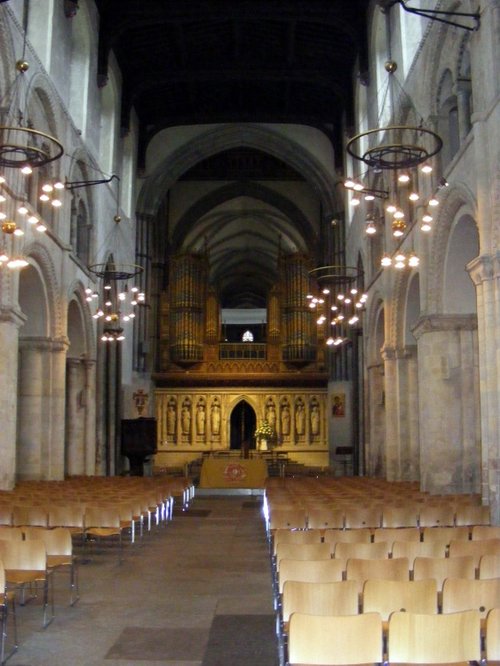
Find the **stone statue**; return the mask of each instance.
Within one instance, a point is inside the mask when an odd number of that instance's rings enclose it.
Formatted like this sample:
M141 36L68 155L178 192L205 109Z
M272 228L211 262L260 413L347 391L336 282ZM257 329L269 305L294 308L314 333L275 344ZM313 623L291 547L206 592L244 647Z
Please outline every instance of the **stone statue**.
M183 434L189 434L191 426L191 413L188 405L184 404L182 408L181 418L182 430Z
M319 412L318 405L314 404L312 407L310 415L311 427L311 435L319 435Z
M205 406L201 401L197 406L196 422L197 432L198 435L205 435L206 413Z
M304 407L303 403L299 403L296 408L295 419L296 433L299 435L303 435L304 433L305 420Z
M288 405L284 405L282 409L281 416L281 431L282 435L290 435L290 410Z
M275 433L276 430L276 412L275 407L273 403L269 403L267 407L266 414L266 419L270 426Z
M175 435L176 425L176 416L175 405L173 402L169 402L167 408L166 423L167 421L167 435L171 435L171 436Z
M219 435L220 431L220 408L219 404L214 402L211 409L211 430L213 435Z

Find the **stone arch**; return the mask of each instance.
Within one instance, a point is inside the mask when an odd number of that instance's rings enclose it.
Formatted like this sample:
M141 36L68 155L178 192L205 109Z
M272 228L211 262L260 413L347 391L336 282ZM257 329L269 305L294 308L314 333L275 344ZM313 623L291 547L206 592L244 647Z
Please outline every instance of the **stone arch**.
M246 123L244 124L228 124L210 128L204 133L193 138L165 158L155 169L144 184L138 197L137 210L142 213L155 214L165 193L181 175L202 160L223 151L238 147L253 148L269 154L286 163L303 175L320 198L322 208L325 213L336 211L341 205L336 198L333 186L333 177L317 159L299 143L269 128L256 124Z
M428 304L427 308L428 312L443 313L443 285L446 253L451 230L458 213L461 209L476 221L475 211L476 207L474 197L470 191L463 185L456 185L443 195L435 227L433 245L429 256L428 283L427 300ZM482 241L480 232L480 243Z
M179 251L193 226L203 215L218 205L236 197L245 196L263 201L280 210L299 229L304 240L308 240L314 247L317 243L317 235L304 214L295 204L282 195L265 186L249 182L242 182L225 185L206 195L190 207L178 221L172 240L172 247Z
M61 300L59 294L59 286L54 264L48 250L38 242L34 242L25 248L24 253L32 263L35 263L43 281L47 294L49 326L48 331L48 335L53 338L63 338L65 335L64 316L63 316Z
M368 311L366 320L367 322L366 327L367 333L366 337L367 343L367 361L368 365L375 364L380 361L380 347L377 347L378 339L377 341L378 335L377 331L379 326L381 313L385 310L383 297L379 294L375 294Z
M95 359L96 355L96 338L90 310L88 304L85 299L85 287L80 280L75 280L70 286L67 292L68 308L73 302L76 306L81 316L82 328L84 339L84 352L87 358ZM71 356L71 346L67 354ZM68 335L71 342L71 337ZM68 327L69 329L69 320Z
M253 437L258 416L258 411L256 407L253 403L256 402L246 396L238 396L229 406L228 412L230 428L229 435L229 445L231 449L242 447L244 441L248 441L248 448L254 448L255 444ZM246 404L248 407L247 413L250 420L244 425L243 440L241 438L241 432L237 432L233 429L243 427L240 423L235 423L235 418L238 414L238 410L242 410ZM240 446L236 446L239 442Z

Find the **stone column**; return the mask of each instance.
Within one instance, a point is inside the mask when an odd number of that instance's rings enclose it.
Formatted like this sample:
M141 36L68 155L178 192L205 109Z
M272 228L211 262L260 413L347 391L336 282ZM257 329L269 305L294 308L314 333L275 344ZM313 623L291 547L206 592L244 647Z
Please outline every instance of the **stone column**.
M66 395L66 355L69 344L67 338L60 338L50 341L49 359L51 380L48 384L49 393L48 406L46 416L50 421L44 429L45 433L42 466L43 479L58 480L64 479L65 463L65 427Z
M66 417L65 440L65 473L69 475L82 475L85 471L84 461L85 457L85 413L87 406L87 397L85 393L85 379L81 360L77 358L68 358L66 364Z
M83 362L85 374L85 444L84 442L85 450L84 461L85 475L96 475L96 360L86 360Z
M366 402L368 411L368 438L365 447L365 464L368 475L373 476L380 477L385 474L385 464L384 447L386 439L385 426L385 400L384 377L384 364L378 363L367 367L367 377L368 393Z
M0 432L0 453L1 457L0 474L0 490L10 490L15 486L16 468L17 405L18 395L18 332L26 318L19 312L7 307L0 307L0 348L1 352L0 373L0 384L2 388L0 395L0 412L2 416L2 426Z
M384 346L382 350L382 356L384 363L385 418L385 473L387 481L396 481L401 479L401 469L399 433L398 425L399 399L397 388L397 357L395 349Z
M477 338L477 324L475 315L430 315L421 318L413 329L413 333L418 342L420 452L421 489L436 494L479 492L479 480L474 472L479 468L480 446L476 436L476 425L478 408L476 387L478 380L476 360Z
M44 396L43 354L46 347L44 339L27 338L21 340L19 346L20 350L18 404L19 423L18 432L17 463L17 475L19 479L42 479L42 436L43 424L47 422L47 416L44 412L45 405Z
M467 269L476 287L477 300L480 394L481 470L481 493L483 503L490 505L492 520L496 524L500 524L500 350L500 341L498 333L500 326L499 316L500 310L500 251L495 255L478 257L468 264Z

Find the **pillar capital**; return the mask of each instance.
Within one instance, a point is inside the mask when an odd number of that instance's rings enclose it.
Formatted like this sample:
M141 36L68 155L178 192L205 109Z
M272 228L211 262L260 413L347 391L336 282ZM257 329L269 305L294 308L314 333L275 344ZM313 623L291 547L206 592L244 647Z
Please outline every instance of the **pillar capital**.
M0 306L0 323L12 323L18 328L24 325L27 320L27 318L19 309L10 307Z
M496 254L490 255L482 255L477 257L467 264L466 268L473 282L477 286L484 282L494 280L500 278L500 250Z
M477 330L477 316L474 314L466 314L462 315L456 314L434 314L432 315L426 315L419 318L411 330L414 336L417 340L423 335L427 333L436 332L464 330Z

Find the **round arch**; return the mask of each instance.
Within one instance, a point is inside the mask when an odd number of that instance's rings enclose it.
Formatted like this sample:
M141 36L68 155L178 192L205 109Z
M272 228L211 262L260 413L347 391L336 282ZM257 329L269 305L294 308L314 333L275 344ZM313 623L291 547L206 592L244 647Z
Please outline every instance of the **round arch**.
M258 124L246 123L242 124L229 124L209 128L206 132L191 139L170 154L158 165L147 179L138 197L137 208L138 212L155 215L165 193L181 175L204 159L223 151L239 147L253 148L269 154L286 163L302 175L318 195L322 209L327 214L337 210L339 205L335 197L332 174L301 144L287 136L282 135L270 128Z

